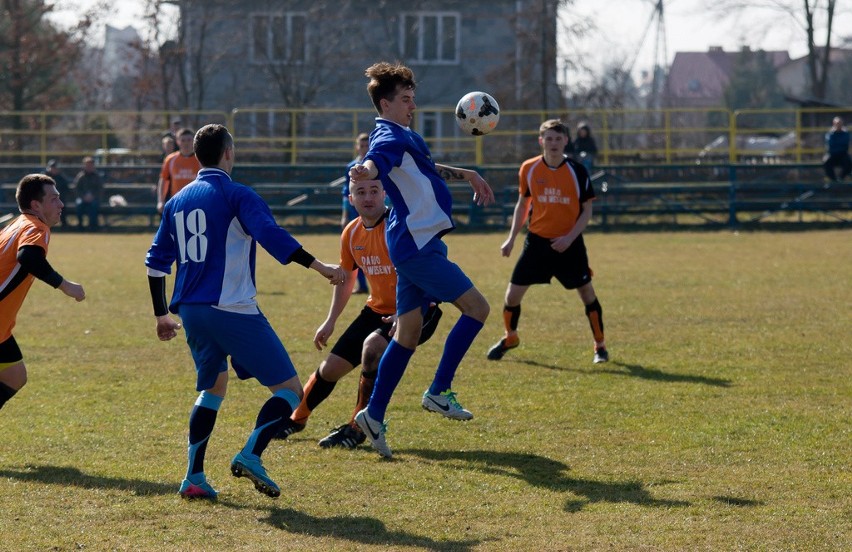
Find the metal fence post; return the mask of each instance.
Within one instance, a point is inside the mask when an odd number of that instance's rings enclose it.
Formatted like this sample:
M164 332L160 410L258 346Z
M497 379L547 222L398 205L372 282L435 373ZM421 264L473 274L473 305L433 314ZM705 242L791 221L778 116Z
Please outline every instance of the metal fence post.
M735 164L729 164L729 216L728 225L731 227L736 227L738 223L736 212L736 168Z

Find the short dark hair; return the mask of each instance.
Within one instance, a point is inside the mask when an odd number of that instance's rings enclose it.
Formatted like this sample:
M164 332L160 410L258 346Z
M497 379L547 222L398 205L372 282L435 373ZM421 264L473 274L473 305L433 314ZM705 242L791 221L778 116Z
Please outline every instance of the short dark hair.
M567 125L559 119L551 119L547 120L540 125L539 134L542 137L546 131L551 130L558 132L563 134L570 139L570 133Z
M218 124L208 124L197 131L194 138L193 145L196 157L203 167L214 167L218 165L226 149L233 147L233 139L228 130L225 126Z
M380 102L383 98L391 102L396 96L399 88L415 90L416 86L413 71L399 62L393 64L386 62L379 62L366 69L365 75L370 78L367 88L371 100L379 114L382 113Z
M44 186L47 185L55 186L55 180L46 174L27 174L19 181L16 191L16 200L18 207L21 212L30 208L32 201L43 201L45 194Z
M176 134L176 137L179 138L185 135L194 135L194 131L189 128L184 127L184 128L179 129Z

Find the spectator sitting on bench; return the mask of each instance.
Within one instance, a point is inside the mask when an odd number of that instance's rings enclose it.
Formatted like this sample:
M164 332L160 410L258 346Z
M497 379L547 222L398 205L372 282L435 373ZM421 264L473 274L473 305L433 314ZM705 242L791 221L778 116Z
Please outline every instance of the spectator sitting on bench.
M823 167L827 178L831 181L838 181L836 173L836 169L839 165L841 169L840 179L844 179L852 173L852 158L849 153L850 138L850 134L843 126L843 120L839 117L835 117L832 122L831 130L825 136L826 148L827 152L823 159Z
M99 216L103 193L103 181L101 175L97 172L94 159L90 156L85 156L83 160L83 167L73 181L72 186L76 193L76 208L78 220L78 228L82 229L84 216L88 217L88 231L99 231Z

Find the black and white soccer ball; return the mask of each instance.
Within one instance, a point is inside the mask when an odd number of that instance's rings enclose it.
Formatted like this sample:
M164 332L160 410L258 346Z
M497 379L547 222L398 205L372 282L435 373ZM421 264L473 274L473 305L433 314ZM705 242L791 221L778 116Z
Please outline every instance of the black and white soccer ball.
M456 122L465 133L477 136L488 134L496 128L500 117L500 109L496 100L489 93L478 91L466 93L459 101L455 110Z

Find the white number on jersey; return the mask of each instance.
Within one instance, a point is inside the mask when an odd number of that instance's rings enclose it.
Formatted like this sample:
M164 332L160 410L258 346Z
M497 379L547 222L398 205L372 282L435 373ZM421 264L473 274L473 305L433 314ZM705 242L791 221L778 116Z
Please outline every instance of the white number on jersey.
M183 211L176 212L174 216L181 265L185 263L189 260L195 262L204 262L207 251L207 239L204 233L206 230L206 216L204 211L200 209L193 209L185 218ZM189 234L188 240L187 233Z

